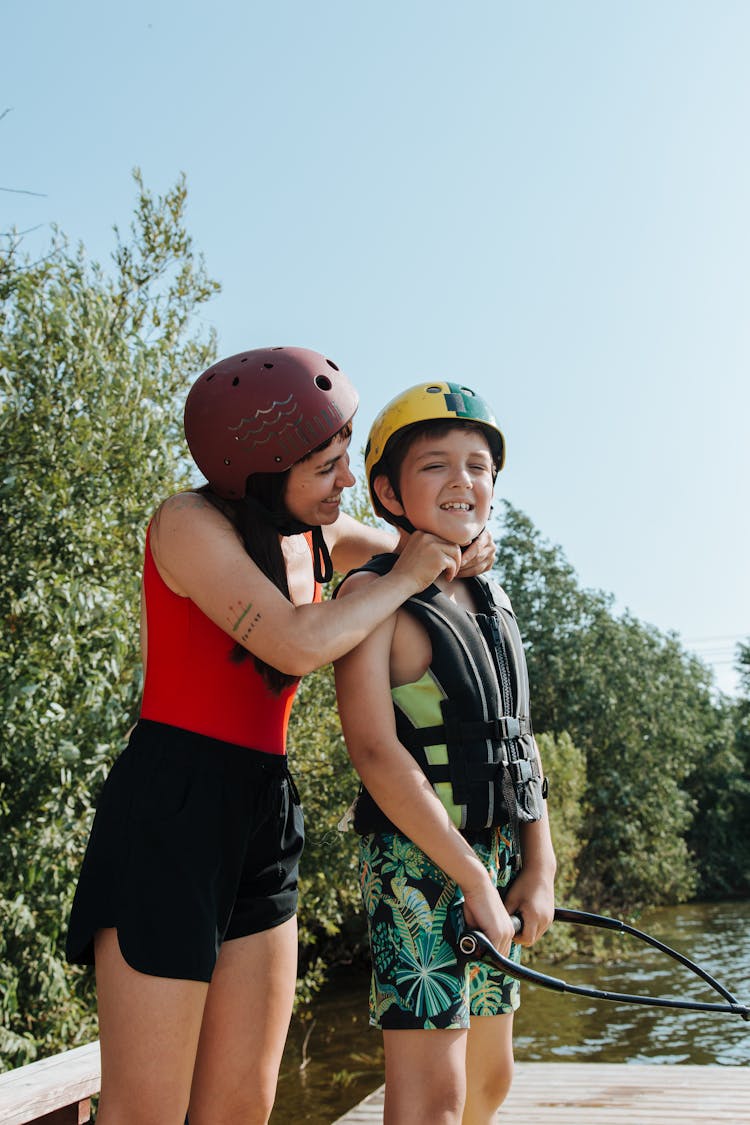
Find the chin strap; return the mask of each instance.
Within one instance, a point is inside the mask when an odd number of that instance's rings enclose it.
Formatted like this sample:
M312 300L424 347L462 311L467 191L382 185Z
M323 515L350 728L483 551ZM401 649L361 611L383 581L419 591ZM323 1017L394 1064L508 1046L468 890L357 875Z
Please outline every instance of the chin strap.
M334 569L328 548L320 526L314 526L312 530L313 564L314 576L317 583L322 584L329 583L333 576Z
M317 583L324 584L330 581L334 572L332 561L320 526L307 525L295 519L286 512L273 512L253 497L247 495L244 500L245 505L260 519L274 527L281 536L289 536L312 531L312 547L314 578Z

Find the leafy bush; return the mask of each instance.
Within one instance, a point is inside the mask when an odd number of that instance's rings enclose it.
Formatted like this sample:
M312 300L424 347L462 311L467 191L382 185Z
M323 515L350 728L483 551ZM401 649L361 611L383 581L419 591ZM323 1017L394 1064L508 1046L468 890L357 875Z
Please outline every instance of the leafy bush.
M191 380L213 357L214 343L190 334L191 315L217 290L193 251L184 225L185 187L182 181L162 198L151 197L136 174L138 201L128 242L117 236L111 275L57 235L42 261L28 261L13 238L0 256L0 440L4 477L0 486L0 613L3 623L0 657L1 744L0 749L0 1006L3 1016L0 1043L6 1066L30 1061L41 1047L47 1051L90 1039L94 1032L90 974L71 971L63 964L62 951L67 915L92 816L92 803L136 713L141 686L137 607L144 532L149 515L164 495L188 482L178 404Z
M578 905L576 889L579 875L579 856L584 845L583 828L586 817L585 796L587 784L585 755L574 744L567 731L557 736L545 732L536 737L549 786L548 811L557 864L555 887L556 904L575 909ZM548 958L557 957L570 952L575 946L575 934L567 927L553 927L534 949L533 954ZM530 951L525 957L532 960Z
M689 779L705 766L729 731L718 722L709 671L697 660L682 650L675 635L665 635L628 615L614 616L611 596L582 588L560 548L546 543L525 514L506 504L503 534L498 545L498 569L518 615L527 648L535 728L557 736L566 731L587 758L585 845L579 859L578 895L589 909L632 911L643 905L685 901L694 893L699 873L686 839L694 817L694 801L687 787Z
M366 924L362 913L358 886L356 838L352 832L339 831L338 826L357 792L358 780L349 760L338 720L332 668L328 666L305 677L300 685L290 721L289 740L290 765L301 794L305 816L306 843L301 863L299 919L301 954L301 978L298 988L299 999L305 1002L322 982L329 967L350 959L366 947Z

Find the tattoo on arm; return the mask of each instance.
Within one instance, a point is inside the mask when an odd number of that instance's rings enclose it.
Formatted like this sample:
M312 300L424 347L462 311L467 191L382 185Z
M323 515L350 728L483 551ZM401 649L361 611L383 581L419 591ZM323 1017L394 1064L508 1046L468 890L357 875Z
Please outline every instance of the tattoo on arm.
M258 611L249 622L248 620L245 630L240 637L240 641L245 642L257 624L261 619L261 615Z
M239 607L240 611L239 614L232 625L232 631L236 633L243 621L251 611L253 603L249 602L243 609L240 602L230 606L230 614L237 610ZM230 616L229 621L233 620Z
M231 626L232 633L237 634L241 626L243 627L238 639L242 642L246 641L253 629L261 619L261 612L257 611L251 616L253 605L252 601L243 607L241 602L230 604L227 620Z

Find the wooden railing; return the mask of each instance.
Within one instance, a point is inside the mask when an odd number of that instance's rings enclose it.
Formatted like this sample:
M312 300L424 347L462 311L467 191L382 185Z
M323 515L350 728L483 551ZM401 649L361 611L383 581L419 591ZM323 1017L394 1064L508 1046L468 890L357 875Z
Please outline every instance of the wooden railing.
M88 1044L0 1074L0 1124L5 1125L83 1125L90 1121L91 1099L100 1089L100 1044L96 1041Z

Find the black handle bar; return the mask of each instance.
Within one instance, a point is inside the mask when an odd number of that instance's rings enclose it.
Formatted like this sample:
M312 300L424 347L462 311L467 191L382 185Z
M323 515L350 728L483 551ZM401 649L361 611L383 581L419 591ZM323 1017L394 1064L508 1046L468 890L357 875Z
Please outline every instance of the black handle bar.
M616 1002L692 1010L717 1012L739 1015L746 1021L750 1018L750 1008L739 1003L734 996L713 978L707 971L685 956L649 935L616 919L571 909L556 908L554 914L555 921L586 925L630 934L678 961L706 982L728 1002L722 1004L635 995L605 991L583 986L571 985L562 980L523 966L500 954L480 930L465 929L459 938L458 949L467 960L486 960L495 964L508 975L557 991ZM521 933L523 920L514 914L512 918L515 934Z

